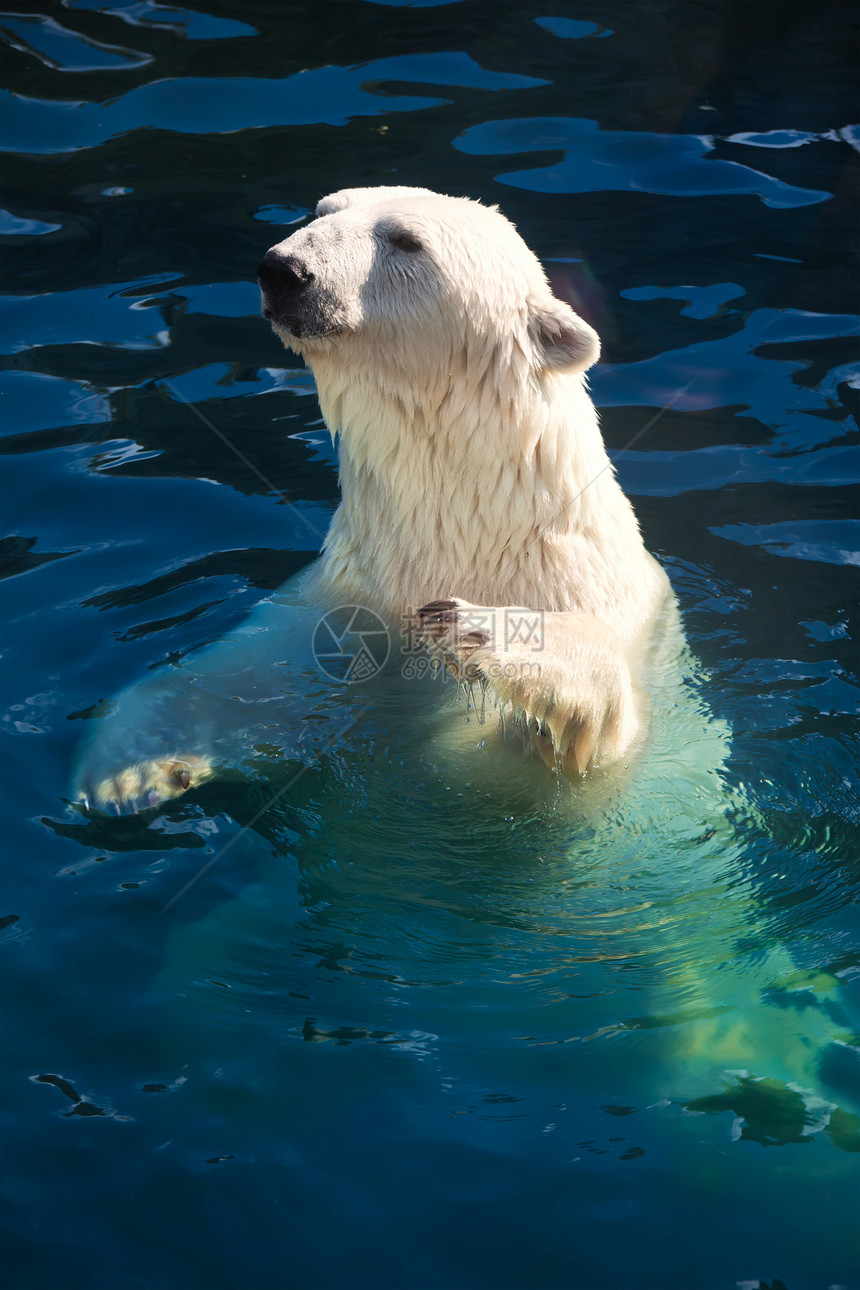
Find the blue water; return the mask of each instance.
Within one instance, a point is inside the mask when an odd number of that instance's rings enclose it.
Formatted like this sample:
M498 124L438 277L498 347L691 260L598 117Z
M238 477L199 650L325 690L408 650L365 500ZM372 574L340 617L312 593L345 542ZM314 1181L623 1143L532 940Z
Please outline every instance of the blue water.
M3 198L4 683L4 1282L18 1290L280 1290L723 1290L860 1287L857 1253L858 707L857 296L852 199L860 135L852 82L856 8L839 0L682 3L342 0L292 5L74 1L19 6L6 19ZM578 792L505 755L446 761L430 714L424 744L378 712L299 774L274 735L259 783L213 784L145 818L87 819L66 804L75 749L121 689L233 630L260 599L310 562L338 500L336 462L308 375L259 318L254 269L262 253L334 188L396 181L498 202L541 257L554 284L602 333L603 359L590 381L619 477L678 593L692 649L703 665L694 703L710 714L705 736L665 709L631 778Z

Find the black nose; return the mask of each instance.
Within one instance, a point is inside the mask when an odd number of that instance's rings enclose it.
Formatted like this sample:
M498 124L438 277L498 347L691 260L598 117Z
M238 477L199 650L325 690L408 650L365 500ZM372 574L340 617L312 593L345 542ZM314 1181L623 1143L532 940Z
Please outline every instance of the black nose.
M271 249L258 265L257 272L260 285L274 294L279 295L288 292L297 292L305 289L314 280L314 275L294 257Z

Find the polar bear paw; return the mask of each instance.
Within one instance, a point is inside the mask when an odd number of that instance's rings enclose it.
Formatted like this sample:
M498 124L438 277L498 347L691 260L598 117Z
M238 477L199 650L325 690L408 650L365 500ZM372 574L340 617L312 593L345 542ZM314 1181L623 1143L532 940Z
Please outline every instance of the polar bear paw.
M441 660L451 674L468 688L476 685L498 705L503 724L508 712L533 750L561 773L580 776L592 767L618 760L632 743L641 723L641 694L634 688L622 646L610 628L590 615L565 612L540 612L513 606L497 607L476 606L455 597L428 603L417 612L420 639L434 657Z
M113 815L133 814L179 796L209 779L214 773L213 764L208 758L192 754L182 757L177 756L138 762L81 788L78 794L78 803L86 810L103 811Z

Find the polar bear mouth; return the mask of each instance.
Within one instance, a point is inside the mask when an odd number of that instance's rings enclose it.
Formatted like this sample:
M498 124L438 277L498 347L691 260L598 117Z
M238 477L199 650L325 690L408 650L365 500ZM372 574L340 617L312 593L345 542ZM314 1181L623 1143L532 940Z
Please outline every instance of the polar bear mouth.
M339 334L344 329L314 309L307 309L299 312L294 309L284 308L282 303L273 298L264 290L262 294L262 314L271 324L276 333L286 333L293 338L306 340L330 338Z
M299 340L321 340L331 338L340 334L343 329L338 327L326 325L304 319L281 315L271 309L263 309L264 315L271 323L276 333L286 332L291 338Z

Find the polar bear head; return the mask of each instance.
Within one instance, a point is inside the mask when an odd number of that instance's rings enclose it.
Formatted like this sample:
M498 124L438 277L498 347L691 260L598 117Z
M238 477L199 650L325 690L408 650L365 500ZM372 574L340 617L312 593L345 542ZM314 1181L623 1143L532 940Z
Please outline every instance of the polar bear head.
M597 334L564 303L553 296L541 266L510 223L498 210L464 198L439 195L423 188L379 187L341 190L319 201L314 220L269 250L258 268L263 312L284 344L302 354L314 369L336 361L410 377L418 370L426 378L429 370L449 373L466 360L486 366L513 363L518 372L582 372L597 360L599 349Z

